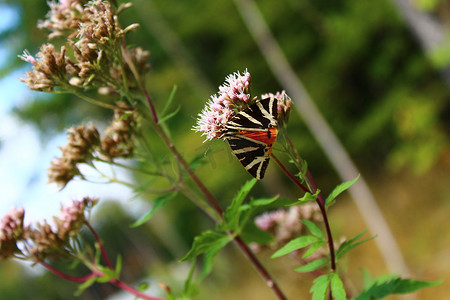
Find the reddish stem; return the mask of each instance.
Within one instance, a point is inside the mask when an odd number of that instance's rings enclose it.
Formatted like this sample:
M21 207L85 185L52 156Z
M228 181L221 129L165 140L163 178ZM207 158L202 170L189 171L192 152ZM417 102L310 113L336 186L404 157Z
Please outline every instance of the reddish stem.
M115 285L121 289L135 295L140 298L150 300L166 300L165 298L153 297L140 292L131 287L125 283L117 279L113 279L109 282Z
M236 236L234 239L234 241L250 261L264 280L269 288L271 288L276 295L280 300L287 300L286 296L283 293L278 285L266 270L250 249L240 237ZM233 233L228 233L231 234Z
M74 282L82 283L87 281L94 277L100 277L104 275L100 272L93 272L86 276L81 277L71 276L64 273L54 268L50 265L41 260L37 261L48 270L54 274L66 280ZM165 298L153 297L140 292L131 287L118 279L111 279L109 282L115 285L121 289L137 296L143 299L152 300L166 300Z
M334 272L336 270L335 253L334 248L334 244L328 219L326 211L325 203L320 192L318 194L316 201L318 205L322 215L327 235L328 245L330 253L330 260L331 268ZM289 178L299 187L304 191L314 195L317 191L317 186L312 176L308 170L306 171L306 175L314 190L311 190L307 188L283 165L281 161L279 161L277 157L272 153L271 155L274 159L278 165Z
M93 272L90 274L85 276L79 277L68 275L54 268L50 265L41 260L38 259L38 263L39 263L48 270L54 274L64 279L69 281L81 283L85 282L90 279L96 276L98 275Z
M114 269L112 264L107 254L102 242L100 238L96 232L91 225L87 222L85 222L86 225L89 229L93 235L95 239L99 245L100 250L103 258L104 258L106 264L111 270Z
M278 165L289 178L299 187L305 192L311 193L311 191L300 182L284 165L273 153L271 155L272 157Z

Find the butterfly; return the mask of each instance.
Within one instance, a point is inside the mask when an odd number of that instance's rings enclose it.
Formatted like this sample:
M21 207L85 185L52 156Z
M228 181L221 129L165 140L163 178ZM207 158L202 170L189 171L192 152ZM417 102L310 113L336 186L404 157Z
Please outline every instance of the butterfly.
M266 97L259 101L254 103L244 110L238 113L229 120L225 126L225 130L223 136L228 142L234 155L236 156L248 172L254 177L258 179L263 178L270 159L273 145L276 140L278 131L277 126L278 113L277 106L277 100L273 97Z

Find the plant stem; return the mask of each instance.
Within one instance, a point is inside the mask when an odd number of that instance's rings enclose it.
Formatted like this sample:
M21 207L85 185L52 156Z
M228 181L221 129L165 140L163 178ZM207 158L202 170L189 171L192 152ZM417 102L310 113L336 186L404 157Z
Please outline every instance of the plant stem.
M139 86L140 89L144 95L144 96L151 111L153 120L156 123L158 123L158 117L155 108L142 79L139 74L134 64L128 55L126 48L125 40L123 37L121 47L122 51L122 55L125 61L128 65Z
M90 274L86 276L79 277L68 275L54 268L50 265L39 259L37 259L38 263L42 265L44 267L49 271L57 276L69 281L81 283L85 282L90 279L96 276L97 275L93 272Z
M41 260L37 261L48 270L54 274L66 280L74 282L83 283L93 278L93 277L100 276L98 277L105 275L100 272L93 272L86 276L81 277L71 276L61 272L48 264ZM136 290L118 279L111 279L109 282L115 285L121 289L135 295L140 298L150 300L166 300L165 298L153 297L142 293Z
M165 298L153 297L140 292L131 287L125 283L117 279L111 279L109 282L115 285L121 289L135 295L136 296L143 299L152 300L166 300Z
M100 238L92 226L87 222L85 222L85 224L91 232L99 246L101 253L104 259L107 266L112 270L113 270L113 266L107 254L102 242Z
M329 250L330 252L330 266L333 271L336 271L335 253L334 248L334 244L332 235L326 211L325 203L322 197L321 193L318 193L316 200L322 215L324 223L327 236ZM306 172L306 176L305 180L307 183L308 189L288 170L276 156L272 153L271 155L274 159L278 165L283 171L294 183L296 185L302 189L302 190L311 194L315 194L317 191L317 186L314 181L313 178L308 170Z
M307 192L311 193L311 191L306 187L290 172L289 171L276 156L272 153L271 155L272 157L278 165L289 178L300 188L305 192Z
M250 261L263 279L264 279L268 287L272 289L272 290L280 300L288 300L278 285L264 267L251 250L239 236L234 237L234 241Z

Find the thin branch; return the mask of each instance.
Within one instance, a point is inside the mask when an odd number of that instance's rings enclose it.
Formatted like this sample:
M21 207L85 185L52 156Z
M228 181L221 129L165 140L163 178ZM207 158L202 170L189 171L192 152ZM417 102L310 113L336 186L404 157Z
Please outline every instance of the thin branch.
M140 292L135 289L131 287L125 283L117 279L111 279L109 282L115 285L121 289L135 295L136 296L143 299L150 300L166 300L165 298L153 297Z
M96 241L99 245L100 250L103 258L104 258L105 262L110 269L112 270L114 269L112 264L107 254L102 242L100 238L96 232L91 225L87 222L85 222L85 224L91 232L93 235Z
M323 219L326 231L330 255L330 259L331 269L336 272L336 266L334 246L333 238L332 236L324 201L320 193L319 192L316 201L320 209ZM278 165L289 178L300 188L304 191L314 195L317 191L317 187L309 171L307 171L307 178L311 183L309 186L313 187L310 189L306 188L283 164L273 153L271 155Z

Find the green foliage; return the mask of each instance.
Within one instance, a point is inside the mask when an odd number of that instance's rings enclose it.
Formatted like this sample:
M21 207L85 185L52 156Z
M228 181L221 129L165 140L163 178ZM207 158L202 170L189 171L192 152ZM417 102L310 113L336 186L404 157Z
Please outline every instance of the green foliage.
M223 234L208 230L204 232L200 235L194 238L194 241L191 250L180 260L181 262L190 260L196 257L201 254L211 251L215 252L218 246L220 248L226 245L232 239L228 234Z
M144 215L131 224L130 227L133 228L140 226L149 221L158 209L166 205L167 201L174 197L177 193L178 192L172 192L174 193L169 193L156 198L152 200L153 204L153 207Z
M331 287L331 292L333 299L338 300L346 300L346 294L345 289L341 280L337 274L333 272L320 276L315 279L313 285L310 290L312 294L312 300L323 300L328 299L328 293Z
M276 258L287 254L292 252L293 251L306 247L320 240L316 237L312 236L302 236L297 238L296 238L287 243L287 244L277 251L272 255L272 258Z
M355 298L355 300L365 300L380 299L393 294L400 294L411 293L424 288L431 287L435 286L442 283L442 281L421 281L409 279L403 279L397 275L390 275L384 276L368 281L363 291L360 295Z
M291 204L294 205L299 205L303 204L307 202L315 201L317 198L320 192L320 191L318 188L317 190L314 194L308 193L310 192L305 192L303 196L297 200L299 201L298 202Z
M376 237L371 237L363 240L359 240L366 232L366 230L358 234L349 240L346 240L340 244L339 248L335 250L336 256L336 258L339 259L347 252L353 248L361 244L371 240L375 238Z
M257 179L253 178L252 180L248 181L244 185L233 199L231 203L227 208L223 215L224 221L223 225L218 227L221 231L231 231L239 234L241 228L240 219L242 213L241 208L243 202L247 196L250 191L254 186L257 182Z
M358 173L358 176L354 179L350 181L345 182L337 186L328 196L325 201L325 205L327 208L335 203L335 200L337 196L349 188L359 179L360 175Z

